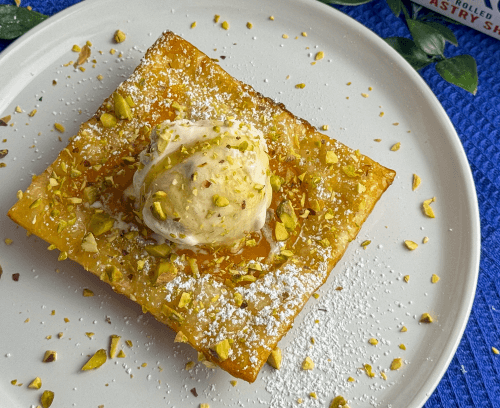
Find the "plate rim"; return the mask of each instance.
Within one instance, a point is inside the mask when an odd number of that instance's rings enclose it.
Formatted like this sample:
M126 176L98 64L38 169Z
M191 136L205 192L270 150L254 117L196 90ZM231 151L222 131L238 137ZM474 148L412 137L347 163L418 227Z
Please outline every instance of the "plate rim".
M330 14L330 18L337 19L354 29L362 36L374 42L389 55L405 75L414 82L415 86L419 88L426 102L430 104L435 112L435 117L439 119L447 131L446 136L449 140L462 171L463 182L467 187L466 201L470 210L469 233L471 243L469 261L469 271L463 284L464 288L469 288L465 293L466 297L462 303L457 313L457 317L448 337L454 340L445 346L435 363L431 373L407 406L417 408L422 407L433 393L446 372L459 346L469 320L476 292L480 267L481 238L480 225L480 215L477 194L471 168L462 143L451 120L439 100L430 87L402 56L373 31L352 17L333 7L315 0L293 0L290 2L305 5L319 12ZM19 52L27 42L34 40L40 32L51 26L59 24L66 18L84 8L92 8L103 0L86 0L72 5L56 13L9 44L0 54L0 69L8 64L9 60ZM115 0L105 0L111 3Z

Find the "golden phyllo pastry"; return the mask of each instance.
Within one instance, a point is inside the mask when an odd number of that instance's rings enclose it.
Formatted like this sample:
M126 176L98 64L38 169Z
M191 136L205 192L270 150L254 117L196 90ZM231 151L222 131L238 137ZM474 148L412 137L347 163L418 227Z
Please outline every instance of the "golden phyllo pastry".
M165 32L147 52L140 64L80 129L45 172L33 178L32 184L8 213L13 220L60 251L60 259L72 259L132 300L176 331L178 340L188 342L208 360L237 377L253 382L270 354L309 298L325 281L396 174L365 156L318 132L311 125L232 77L193 45L170 32ZM207 155L213 174L203 170L204 163L191 158L204 152L200 142L180 143L155 171L140 175L156 153L175 141L176 131L169 137L163 132L173 123L201 123L223 134L219 140L209 146L216 137L207 136ZM222 147L243 163L247 156L256 159L254 173L242 173ZM162 182L151 181L158 174L165 175ZM216 238L226 233L234 242ZM254 131L240 140L240 131ZM229 137L224 127L237 129ZM211 228L211 235L197 230ZM144 222L146 212L151 222Z

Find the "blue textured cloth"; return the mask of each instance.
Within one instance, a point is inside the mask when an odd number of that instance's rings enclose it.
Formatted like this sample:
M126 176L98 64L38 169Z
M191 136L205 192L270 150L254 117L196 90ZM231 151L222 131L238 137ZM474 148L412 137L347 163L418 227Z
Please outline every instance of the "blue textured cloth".
M447 57L463 54L471 54L477 62L479 75L479 85L476 97L444 81L432 66L422 69L421 74L441 103L452 121L465 149L472 171L476 185L481 216L482 247L480 272L476 296L468 325L457 352L441 382L426 404L424 408L452 408L457 407L500 408L500 356L492 353L491 347L495 346L500 349L500 35L497 40L465 26L451 25L459 43L459 47L447 46L445 53ZM370 3L355 7L338 7L342 11L366 26L382 37L397 36L409 36L404 22L394 16L385 1L375 0ZM31 4L36 11L50 15L79 2L78 0L46 0L27 3L23 1L23 5ZM11 42L0 40L0 52ZM0 4L14 4L11 0L0 0Z

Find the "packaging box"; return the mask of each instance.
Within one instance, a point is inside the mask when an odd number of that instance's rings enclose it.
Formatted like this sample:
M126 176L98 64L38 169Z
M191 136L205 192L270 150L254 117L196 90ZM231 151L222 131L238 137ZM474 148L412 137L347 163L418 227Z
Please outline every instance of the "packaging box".
M491 36L500 40L500 0L411 0L414 2L434 11Z

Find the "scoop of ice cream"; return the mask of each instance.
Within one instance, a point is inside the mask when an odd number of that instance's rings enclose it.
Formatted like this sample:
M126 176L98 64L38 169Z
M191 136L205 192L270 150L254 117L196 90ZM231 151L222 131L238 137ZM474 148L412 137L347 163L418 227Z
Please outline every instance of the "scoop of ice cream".
M230 122L178 120L165 122L153 130L150 148L141 153L141 167L134 176L133 184L134 196L138 198L145 224L155 232L174 242L190 245L232 244L250 232L260 230L265 223L266 213L272 198L269 163L267 148L263 134L251 126L237 121Z

